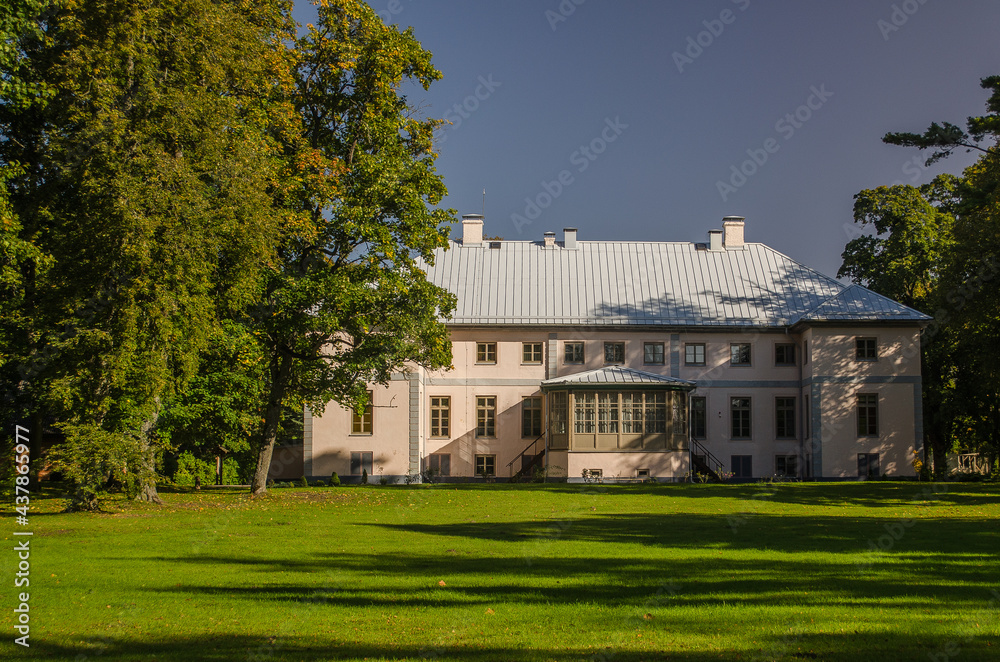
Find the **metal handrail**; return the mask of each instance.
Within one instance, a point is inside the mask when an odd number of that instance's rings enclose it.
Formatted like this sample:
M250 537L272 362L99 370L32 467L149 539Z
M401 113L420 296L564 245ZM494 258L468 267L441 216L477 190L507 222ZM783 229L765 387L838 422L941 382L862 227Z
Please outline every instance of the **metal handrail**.
M705 446L691 436L690 441L693 452L698 450L697 454L704 455L706 459L706 463L710 460L715 465L713 469L717 473L725 471L724 464L708 450Z
M509 470L516 461L524 456L527 452L530 449L541 440L545 437L545 432L543 432L535 439L519 454L514 457L506 466Z

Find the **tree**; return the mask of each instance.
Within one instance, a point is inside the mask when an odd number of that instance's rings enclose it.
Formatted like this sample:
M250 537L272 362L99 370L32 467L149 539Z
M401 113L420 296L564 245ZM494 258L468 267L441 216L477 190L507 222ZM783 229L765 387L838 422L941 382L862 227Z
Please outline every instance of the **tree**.
M934 320L922 335L925 427L938 471L944 467L945 454L957 445L972 450L985 450L995 457L1000 444L1000 361L994 348L1000 335L1000 188L1000 75L981 79L982 88L992 91L985 116L967 118L967 131L951 123L934 123L923 133L887 133L883 139L886 143L934 150L927 160L928 165L962 148L982 152L982 157L959 177L943 175L923 187L895 186L863 191L855 196L854 221L874 227L874 235L862 236L849 242L843 254L844 262L838 274L933 315Z
M447 192L433 167L432 134L440 120L419 119L401 91L404 82L413 81L425 89L441 76L411 32L384 25L369 6L358 0L329 0L320 4L318 21L297 44L296 108L302 121L302 134L287 145L293 167L292 185L278 193L291 218L259 305L249 311L250 326L258 331L267 364L267 386L252 494L263 494L283 407L307 405L318 413L332 400L358 407L366 405L366 383L386 383L394 371L409 362L435 367L451 364L450 338L439 318L450 314L455 298L428 282L417 260L431 261L433 249L445 246L453 210L432 209Z
M22 277L20 315L30 321L20 347L21 386L44 392L44 404L57 413L68 440L57 456L65 473L76 483L79 505L93 507L102 482L112 474L139 497L157 502L154 467L158 448L157 424L165 402L191 379L218 315L245 306L258 294L264 267L271 262L282 215L272 207L283 165L278 138L287 134L294 116L285 102L291 77L285 42L292 36L288 4L280 0L252 3L203 0L170 0L145 6L118 0L89 3L58 3L31 17L42 37L27 45L22 56L32 81L44 82L53 92L44 107L4 108L3 163L25 163L23 171L7 181L6 192L22 227L17 231L54 258L51 270Z

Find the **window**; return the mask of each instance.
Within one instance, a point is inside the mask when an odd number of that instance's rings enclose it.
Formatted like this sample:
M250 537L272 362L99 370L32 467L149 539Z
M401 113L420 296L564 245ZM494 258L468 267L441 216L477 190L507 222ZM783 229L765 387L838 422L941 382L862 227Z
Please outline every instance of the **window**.
M776 419L775 434L777 438L793 438L797 437L795 426L795 397L778 397L775 399L776 413Z
M647 434L654 433L666 433L666 427L667 411L666 398L667 394L662 391L658 392L649 392L645 394L645 430Z
M644 344L644 363L648 365L665 365L665 358L664 343L660 342L648 342Z
M476 437L496 437L496 396L479 396L477 399L477 420Z
M540 364L543 360L543 343L539 342L524 342L522 348L522 363L529 364Z
M876 361L878 357L877 343L877 339L873 337L859 337L855 339L856 343L856 360L861 361Z
M690 397L691 415L690 433L693 438L700 439L705 439L707 436L707 404L706 397Z
M860 453L858 456L858 477L863 478L871 479L880 477L880 465L878 453Z
M450 454L430 454L427 459L427 468L430 473L437 476L450 476Z
M734 439L749 439L751 436L751 399L746 397L733 397L731 400L731 437Z
M735 478L751 478L753 474L752 469L752 456L748 455L731 455L731 471Z
M495 342L479 342L477 345L477 363L482 363L495 364L497 361L497 347Z
M362 452L351 452L351 464L350 471L352 476L360 476L364 473L371 477L373 473L373 452L368 451Z
M775 475L779 476L792 477L797 476L797 455L775 455Z
M624 354L625 342L604 342L604 364L620 364L624 363Z
M858 435L860 437L878 435L878 428L877 421L878 417L877 394L857 394L857 413Z
M522 399L522 437L539 437L542 433L542 397L526 397Z
M368 404L361 413L356 410L352 410L352 421L351 434L360 435L371 435L373 432L373 392L368 390Z
M731 365L736 366L751 366L751 345L748 343L733 343L731 346Z
M495 476L496 462L496 455L475 455L475 469L476 475L483 476Z
M598 396L598 433L607 434L617 434L619 431L619 405L617 393L600 393Z
M649 469L636 469L636 477L639 479L648 479L650 476Z
M621 416L622 430L622 434L639 434L643 433L644 408L643 405L643 394L636 392L624 392L622 396Z
M804 399L804 416L805 438L807 439L811 438L811 419L810 396L805 394Z
M577 393L574 398L575 402L575 433L580 434L593 434L595 431L595 415L596 395L593 393Z
M775 366L794 366L796 362L795 357L795 345L788 343L780 343L775 345Z
M568 434L568 394L565 392L556 392L551 395L551 399L550 403L551 407L551 434Z
M564 345L565 356L564 354L564 363L569 364L580 364L584 363L584 342L566 342Z
M430 398L430 416L431 424L430 437L445 438L450 437L450 397L442 396L435 396Z
M685 345L685 365L705 365L706 361L706 347L704 343L689 343Z
M803 341L803 363L808 365L810 356L809 353L808 341Z

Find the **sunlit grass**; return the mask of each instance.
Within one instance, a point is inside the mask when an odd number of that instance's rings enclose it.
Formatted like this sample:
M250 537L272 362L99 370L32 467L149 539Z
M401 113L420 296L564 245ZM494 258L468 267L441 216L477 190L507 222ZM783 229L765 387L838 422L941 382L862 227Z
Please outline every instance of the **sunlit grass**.
M12 646L13 634L2 643L4 659L227 660L399 659L487 660L821 659L826 660L1000 660L1000 491L996 486L963 484L865 483L716 486L460 485L284 489L254 501L234 487L164 495L165 507L112 502L106 514L62 514L60 499L35 497L32 515L31 649ZM6 592L3 627L13 633L13 596ZM13 577L16 553L0 554L6 577Z

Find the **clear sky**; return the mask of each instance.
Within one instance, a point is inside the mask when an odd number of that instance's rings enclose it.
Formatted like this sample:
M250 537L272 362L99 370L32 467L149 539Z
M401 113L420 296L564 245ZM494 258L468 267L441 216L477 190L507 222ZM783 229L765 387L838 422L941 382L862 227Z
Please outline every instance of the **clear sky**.
M879 139L888 131L922 131L934 120L964 125L966 117L985 113L986 91L979 87L979 78L1000 73L1000 3L995 0L714 0L693 2L641 0L369 0L387 22L411 27L445 77L425 92L417 87L408 96L427 115L453 121L441 134L438 166L450 193L443 205L462 213L481 213L486 188L486 233L509 239L540 239L545 231L577 226L580 240L700 241L728 215L746 216L746 240L763 242L826 274L835 275L845 243L852 237L852 197L862 189L895 183L925 184L940 172L960 173L975 157L962 152L927 169L918 150L886 145ZM295 17L306 23L315 10L298 0Z

